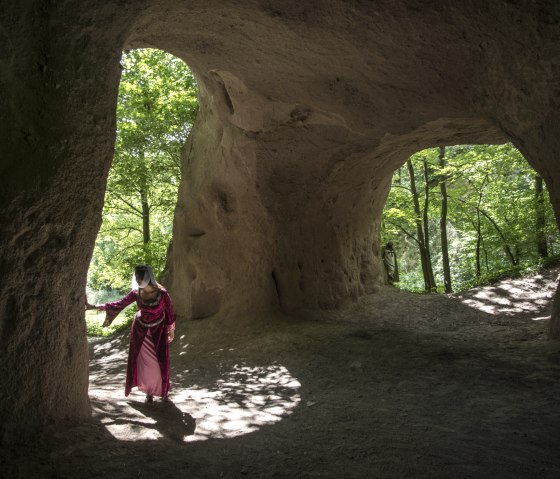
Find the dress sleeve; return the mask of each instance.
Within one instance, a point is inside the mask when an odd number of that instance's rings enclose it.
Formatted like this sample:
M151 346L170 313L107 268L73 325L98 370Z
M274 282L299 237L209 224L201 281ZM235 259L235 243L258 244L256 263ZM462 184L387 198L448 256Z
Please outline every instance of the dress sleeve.
M171 299L167 291L166 291L164 295L164 303L166 322L170 330L175 330L175 322L176 318L173 306L172 305Z
M131 290L128 294L119 300L112 302L110 302L97 306L97 310L105 311L110 323L114 320L117 315L125 308L137 299L138 294L136 290Z

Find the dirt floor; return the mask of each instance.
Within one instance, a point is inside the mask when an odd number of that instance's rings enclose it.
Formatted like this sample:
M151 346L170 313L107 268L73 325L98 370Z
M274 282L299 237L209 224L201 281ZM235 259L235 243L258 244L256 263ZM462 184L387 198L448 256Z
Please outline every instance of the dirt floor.
M366 297L343 311L304 314L297 317L269 314L239 324L235 334L220 333L220 319L179 323L177 339L172 346L172 401L145 405L141 394L123 395L126 337L111 340L91 339L91 389L92 421L53 427L30 443L16 441L3 451L2 477L219 478L309 478L318 477L341 478L560 478L560 343L547 341L548 314L559 271L555 268L532 277L505 281L458 295L416 295L385 287L380 294Z

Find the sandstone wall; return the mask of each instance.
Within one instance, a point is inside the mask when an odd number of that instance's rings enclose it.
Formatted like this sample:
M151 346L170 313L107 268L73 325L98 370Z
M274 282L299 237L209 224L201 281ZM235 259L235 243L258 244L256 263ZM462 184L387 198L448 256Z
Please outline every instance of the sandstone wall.
M44 419L88 415L86 345L83 318L85 277L100 219L105 183L114 141L114 113L119 74L118 59L123 48L147 46L162 48L184 59L194 70L200 86L201 114L187 146L167 279L180 315L195 318L279 307L285 309L334 307L375 288L382 281L377 228L392 171L417 150L443 144L513 141L546 179L557 214L560 218L559 159L560 12L556 2L354 1L191 0L23 1L7 0L0 5L1 167L3 184L0 194L0 267L4 283L0 293L0 414L3 425L40 422Z
M120 46L127 34L114 20L124 13L116 3L94 11L94 2L22 2L2 2L0 9L0 83L1 147L0 164L2 183L0 190L0 269L2 280L0 295L0 429L6 433L13 425L18 431L24 424L35 425L52 419L89 416L88 385L88 363L84 316L86 274L101 216L106 177L111 160L114 140L115 106L118 85Z

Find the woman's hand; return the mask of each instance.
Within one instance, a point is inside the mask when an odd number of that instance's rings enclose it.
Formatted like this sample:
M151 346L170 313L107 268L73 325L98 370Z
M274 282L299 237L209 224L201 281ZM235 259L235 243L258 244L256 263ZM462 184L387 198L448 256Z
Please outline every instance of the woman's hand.
M97 309L97 306L95 305L93 305L86 301L85 306L85 310L92 310Z
M108 327L111 323L110 319L108 315L106 315L105 319L102 325L103 328Z
M169 330L168 333L168 342L171 343L174 339L174 332L176 331L172 330Z

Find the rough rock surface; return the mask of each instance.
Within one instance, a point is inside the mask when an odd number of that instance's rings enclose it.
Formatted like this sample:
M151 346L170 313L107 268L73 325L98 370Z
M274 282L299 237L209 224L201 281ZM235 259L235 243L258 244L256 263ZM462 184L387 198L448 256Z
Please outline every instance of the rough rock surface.
M0 6L0 108L3 186L0 192L0 268L4 282L0 297L0 360L3 370L0 382L0 416L4 425L88 415L87 356L83 311L86 272L99 223L105 183L114 141L115 103L119 77L119 54L125 48L148 46L164 49L184 59L195 72L200 88L201 116L186 147L183 176L166 278L181 316L195 318L267 309L333 308L382 284L377 228L391 173L415 150L445 144L512 141L546 180L556 212L560 218L560 56L560 5L553 1L453 2L337 0L292 1L252 0L158 0L58 1L6 0Z

